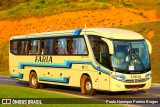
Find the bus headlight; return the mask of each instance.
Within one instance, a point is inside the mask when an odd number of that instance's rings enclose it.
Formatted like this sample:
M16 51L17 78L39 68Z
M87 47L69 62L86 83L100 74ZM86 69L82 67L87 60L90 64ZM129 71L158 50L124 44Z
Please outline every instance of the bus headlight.
M126 79L124 75L115 75L111 77L113 78L120 81L125 81Z
M146 78L147 80L151 78L152 77L150 73L148 74L146 74Z

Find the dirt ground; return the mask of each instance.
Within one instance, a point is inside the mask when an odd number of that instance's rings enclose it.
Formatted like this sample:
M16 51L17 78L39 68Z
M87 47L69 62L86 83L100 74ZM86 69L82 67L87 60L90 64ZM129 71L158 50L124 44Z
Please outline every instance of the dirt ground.
M139 10L126 8L122 8L116 9L118 8L111 7L110 9L96 10L85 11L69 12L62 13L49 16L41 17L33 17L24 19L10 20L1 20L0 23L0 43L5 42L3 41L8 41L11 36L22 35L35 33L44 32L70 29L83 28L85 23L87 26L87 28L100 27L112 27L128 25L135 24L135 23L148 22L159 20L160 18L158 15L157 17L157 11L153 9L149 10ZM153 30L151 33L149 33L147 37L151 39L150 35L152 36L154 32Z

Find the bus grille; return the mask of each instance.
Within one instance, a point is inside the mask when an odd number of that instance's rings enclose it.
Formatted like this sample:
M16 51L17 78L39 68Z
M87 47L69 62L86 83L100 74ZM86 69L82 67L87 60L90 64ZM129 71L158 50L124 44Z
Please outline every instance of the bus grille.
M146 85L145 84L142 84L138 85L125 85L125 88L129 89L132 88L142 88Z
M130 80L126 80L123 82L130 83L134 83L141 82L145 82L147 80L145 79L138 79L136 80L132 79Z

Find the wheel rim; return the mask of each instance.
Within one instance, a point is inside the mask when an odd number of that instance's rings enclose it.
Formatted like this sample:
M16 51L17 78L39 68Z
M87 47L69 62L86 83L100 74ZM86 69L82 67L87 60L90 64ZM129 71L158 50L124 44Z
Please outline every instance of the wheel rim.
M33 76L32 79L32 85L35 86L37 82L36 77Z
M88 92L91 91L91 82L89 81L87 81L85 86L86 88L87 93Z

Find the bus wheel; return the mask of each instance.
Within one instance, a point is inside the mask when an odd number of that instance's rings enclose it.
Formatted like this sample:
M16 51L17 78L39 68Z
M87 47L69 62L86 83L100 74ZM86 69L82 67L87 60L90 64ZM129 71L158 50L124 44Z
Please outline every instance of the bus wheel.
M33 88L37 89L43 86L40 86L43 84L38 83L38 81L37 74L35 72L31 72L30 75L29 80L31 89L32 88Z
M95 95L96 94L96 90L94 88L93 90L92 82L90 77L84 75L83 77L82 75L81 86L81 92L86 94L87 95Z

